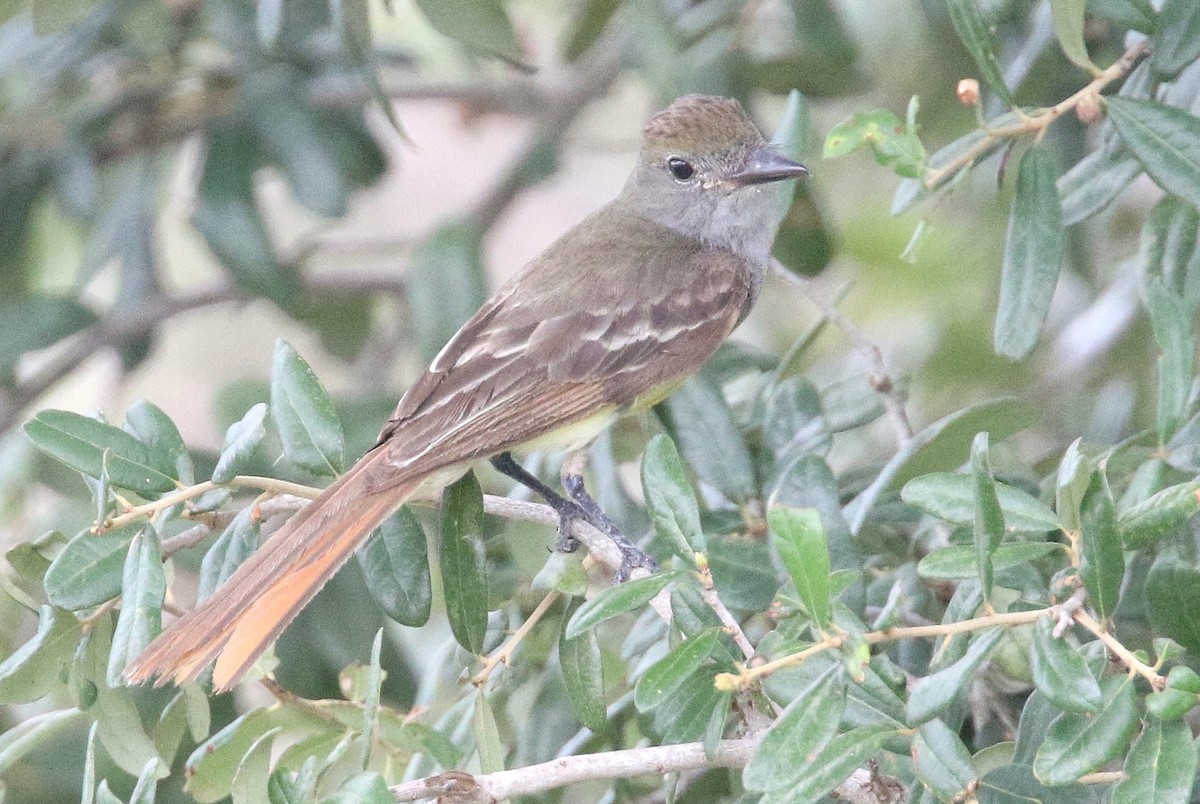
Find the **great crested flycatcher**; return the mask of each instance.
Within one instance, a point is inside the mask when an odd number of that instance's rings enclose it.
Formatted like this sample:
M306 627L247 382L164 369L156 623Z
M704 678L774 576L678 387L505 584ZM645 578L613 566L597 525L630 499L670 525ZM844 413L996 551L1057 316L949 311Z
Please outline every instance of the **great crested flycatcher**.
M125 671L130 682L193 682L215 658L214 687L230 689L377 526L423 487L444 486L484 458L544 495L561 517L560 545L569 543L569 519L583 517L619 540L620 535L575 478L565 484L573 500L564 499L520 469L508 452L520 448L580 449L620 416L657 403L700 367L751 308L759 292L769 259L780 199L762 185L807 174L807 169L775 152L735 99L691 94L677 100L647 123L636 169L617 198L562 236L499 290L452 337L423 376L405 394L372 450L272 535L212 595L162 633ZM624 541L622 577L636 564L653 565Z

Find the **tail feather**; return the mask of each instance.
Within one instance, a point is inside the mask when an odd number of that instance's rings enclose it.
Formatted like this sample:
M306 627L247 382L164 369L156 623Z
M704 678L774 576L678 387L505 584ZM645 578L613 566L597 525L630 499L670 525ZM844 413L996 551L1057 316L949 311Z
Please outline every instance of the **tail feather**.
M231 688L366 538L420 486L422 476L379 484L377 474L396 471L390 466L378 466L383 450L368 455L266 540L211 596L161 634L126 670L126 679L139 684L157 676L159 685L172 681L178 684L194 681L215 658L214 685L218 691Z

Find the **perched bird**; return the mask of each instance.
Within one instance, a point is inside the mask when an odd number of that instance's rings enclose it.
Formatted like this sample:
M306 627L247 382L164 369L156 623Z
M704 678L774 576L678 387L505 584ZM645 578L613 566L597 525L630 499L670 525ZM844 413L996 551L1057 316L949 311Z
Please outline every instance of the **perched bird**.
M230 689L379 524L421 489L447 485L482 458L541 494L560 513L560 547L571 549L570 520L584 518L616 540L624 558L619 577L653 562L630 544L588 495L578 474L563 477L567 499L524 471L509 452L518 448L580 450L619 417L655 405L700 367L754 305L767 267L781 201L765 184L807 175L807 168L775 152L735 99L691 94L677 100L647 123L636 168L617 198L567 232L498 291L462 326L403 398L372 449L317 498L278 529L211 596L168 628L126 669L128 681L195 681L213 660L215 689Z

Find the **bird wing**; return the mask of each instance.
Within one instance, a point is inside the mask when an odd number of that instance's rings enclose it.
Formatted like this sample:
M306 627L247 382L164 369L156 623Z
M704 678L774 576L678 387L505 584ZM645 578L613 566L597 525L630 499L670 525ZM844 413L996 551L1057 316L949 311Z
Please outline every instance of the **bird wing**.
M693 373L710 356L738 322L751 294L748 275L739 257L724 251L698 250L676 268L686 282L658 282L652 294L588 306L586 298L562 306L559 312L534 316L509 287L468 321L404 398L381 435L379 446L389 452L388 464L401 468L428 461L430 470L496 454L606 410L622 409L643 395Z

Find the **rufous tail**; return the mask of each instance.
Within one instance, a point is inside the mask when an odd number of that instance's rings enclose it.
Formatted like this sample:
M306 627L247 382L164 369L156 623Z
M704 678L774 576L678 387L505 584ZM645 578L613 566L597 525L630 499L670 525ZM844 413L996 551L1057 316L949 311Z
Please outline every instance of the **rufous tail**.
M124 674L131 683L141 683L157 676L157 686L170 682L181 684L196 680L215 658L213 682L217 692L232 688L299 612L365 540L368 535L415 492L424 476L380 482L378 477L394 473L394 468L382 463L387 450L377 450L360 461L275 532L219 587L204 601L169 627L128 666Z

